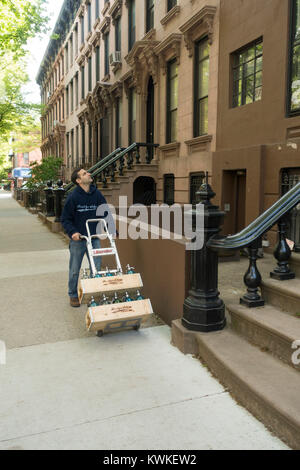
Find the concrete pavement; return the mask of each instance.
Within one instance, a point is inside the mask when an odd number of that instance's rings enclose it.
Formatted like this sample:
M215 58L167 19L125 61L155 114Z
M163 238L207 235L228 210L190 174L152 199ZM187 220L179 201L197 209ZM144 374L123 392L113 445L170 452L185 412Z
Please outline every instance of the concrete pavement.
M239 406L196 358L182 355L170 342L171 334L168 326L153 322L151 327L105 336L99 339L85 331L84 316L86 308L71 309L66 294L67 285L68 251L65 239L60 235L50 233L35 216L30 214L4 192L0 192L0 340L5 341L8 349L6 365L0 365L0 450L12 448L33 449L120 449L124 450L147 449L287 449L285 445L267 431L265 427Z

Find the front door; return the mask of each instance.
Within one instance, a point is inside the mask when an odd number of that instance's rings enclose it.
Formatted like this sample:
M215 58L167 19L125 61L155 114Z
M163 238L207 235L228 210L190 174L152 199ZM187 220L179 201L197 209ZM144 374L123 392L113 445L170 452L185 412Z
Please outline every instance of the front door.
M154 143L154 85L152 77L149 78L148 87L147 108L147 124L146 139L147 143ZM149 155L152 160L153 156L153 148L149 149Z
M245 226L245 217L246 195L246 170L227 170L223 172L222 210L226 211L226 215L224 221L223 230L222 230L225 235L239 233Z
M107 116L103 118L102 118L100 122L100 143L101 159L102 159L108 155L109 155L110 151L109 150L109 120Z

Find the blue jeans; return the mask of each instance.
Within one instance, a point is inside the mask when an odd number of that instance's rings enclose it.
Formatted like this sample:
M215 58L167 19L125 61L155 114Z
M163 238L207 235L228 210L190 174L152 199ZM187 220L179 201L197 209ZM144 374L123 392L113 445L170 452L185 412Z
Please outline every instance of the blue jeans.
M68 289L69 297L74 298L78 298L78 280L82 262L84 255L87 253L86 242L85 240L77 241L70 240L69 248L70 252L69 271L69 280ZM95 257L94 259L97 272L101 270L101 257ZM97 238L92 238L92 244L94 249L100 248L100 240Z

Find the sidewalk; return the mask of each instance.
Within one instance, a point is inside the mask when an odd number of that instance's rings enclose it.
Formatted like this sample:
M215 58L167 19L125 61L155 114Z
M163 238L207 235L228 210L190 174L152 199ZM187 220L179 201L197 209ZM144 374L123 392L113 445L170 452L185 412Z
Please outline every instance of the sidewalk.
M69 306L67 293L68 247L63 236L49 232L36 217L30 214L4 192L0 190L0 279L1 293L0 316L0 338L8 348L6 365L0 365L0 449L104 449L111 450L158 449L288 449L283 443L267 431L264 426L238 405L197 359L183 355L170 344L170 328L165 325L143 328L138 332L130 331L97 338L85 331L84 316L87 307L73 309ZM225 287L220 290L228 298L244 288L242 279L232 282L230 288ZM219 279L228 279L227 269L236 271L239 263L225 263ZM247 266L246 260L240 264ZM267 260L263 260L267 268Z

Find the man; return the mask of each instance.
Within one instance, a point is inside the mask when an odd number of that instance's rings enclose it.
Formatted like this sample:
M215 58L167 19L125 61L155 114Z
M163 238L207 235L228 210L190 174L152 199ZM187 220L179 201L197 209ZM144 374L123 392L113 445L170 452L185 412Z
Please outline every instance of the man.
M70 299L70 305L73 307L80 307L77 290L79 274L84 255L87 251L86 245L86 241L80 238L81 234L87 236L86 225L86 220L97 218L96 213L99 206L107 203L104 197L99 190L95 186L91 184L93 180L90 173L82 168L78 168L73 171L71 178L76 187L68 197L65 204L61 218L61 222L70 239L69 250L70 250L69 277L68 292ZM96 234L97 222L89 224L91 236ZM100 248L100 240L97 238L92 239L93 248ZM97 271L101 269L101 258L94 258Z

